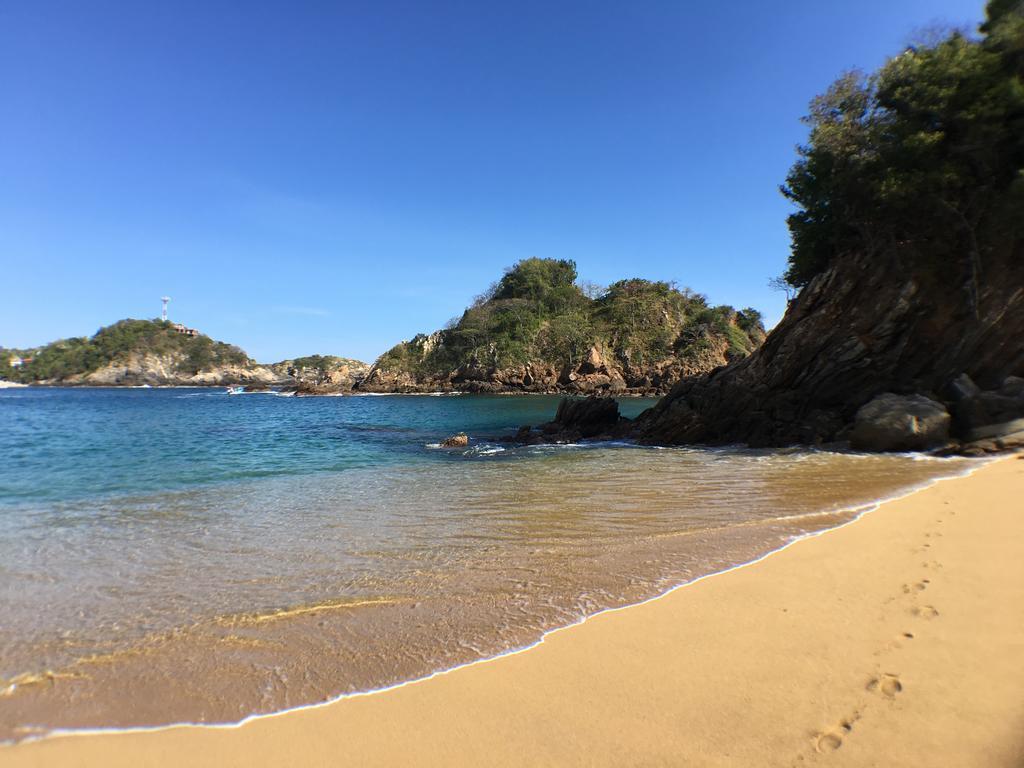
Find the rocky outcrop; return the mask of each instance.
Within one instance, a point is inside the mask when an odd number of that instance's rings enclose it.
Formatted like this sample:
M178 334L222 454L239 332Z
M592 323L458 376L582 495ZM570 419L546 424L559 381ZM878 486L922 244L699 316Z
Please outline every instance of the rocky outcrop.
M670 357L645 365L625 363L597 345L592 346L582 360L565 364L560 369L548 363L536 362L502 368L469 363L443 375L418 375L408 370L392 368L381 362L375 363L354 389L361 391L383 393L449 392L486 393L538 393L584 395L655 395L667 393L680 380L729 364L733 359L727 342L721 336L709 340L693 354L684 358Z
M962 274L944 274L938 266L914 264L898 252L846 256L813 279L790 306L782 322L772 331L762 347L745 359L702 376L682 380L658 405L641 415L634 432L642 441L667 444L744 442L753 445L815 444L843 438L861 406L881 393L922 394L936 400L951 401L950 388L962 373L994 394L953 405L953 437L965 439L978 422L1010 418L1015 414L1017 380L1024 372L1024 246L1020 242L986 257L977 286L976 312L968 301Z
M611 432L619 423L621 419L617 403L614 399L591 397L584 400L564 399L560 401L555 418L551 425L561 432L577 433L584 438L590 438Z
M439 392L609 394L663 394L685 376L700 374L747 356L763 342L765 335L760 313L750 307L739 310L727 305L711 306L704 296L670 283L633 278L619 281L599 291L585 293L576 282L575 263L548 259L525 259L514 266L445 329L404 340L380 356L358 389L371 392Z
M469 443L469 437L464 433L459 433L441 441L440 445L443 447L466 447Z
M943 446L948 442L951 417L944 405L921 395L902 396L890 393L885 393L876 397L857 411L850 439L851 446L856 449L870 451L919 451Z
M554 420L536 427L522 425L513 438L498 438L516 444L570 443L585 439L611 439L625 437L630 430L630 422L620 415L617 401L610 397L591 396L584 399L566 398L560 400Z
M370 366L362 361L332 356L315 356L282 361L271 366L272 370L287 381L285 390L293 391L298 395L316 395L349 393L364 380L370 370Z

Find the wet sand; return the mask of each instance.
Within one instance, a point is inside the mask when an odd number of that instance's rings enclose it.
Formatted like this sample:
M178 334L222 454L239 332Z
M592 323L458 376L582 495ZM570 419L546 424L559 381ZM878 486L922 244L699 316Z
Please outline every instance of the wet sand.
M1021 766L1024 752L1024 558L1024 461L1010 458L885 505L852 524L800 542L757 563L700 581L642 605L601 614L578 626L549 634L538 647L383 692L263 718L232 728L173 727L151 732L59 736L0 749L0 764L7 766L404 765Z
M178 723L234 723L251 714L275 712L389 686L533 644L545 633L607 608L635 605L676 585L755 559L797 537L851 520L857 509L943 476L966 471L966 459L930 460L817 452L751 452L588 447L520 454L487 462L461 457L438 465L396 466L187 489L183 491L24 507L0 515L0 743L45 735L48 730L148 727Z

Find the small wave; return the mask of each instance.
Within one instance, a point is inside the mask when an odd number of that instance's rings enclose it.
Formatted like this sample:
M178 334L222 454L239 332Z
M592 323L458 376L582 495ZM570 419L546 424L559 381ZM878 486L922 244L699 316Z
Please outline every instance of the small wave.
M488 456L506 452L507 447L491 444L482 444L471 447L462 454L466 456Z
M392 605L401 601L396 598L381 597L377 598L351 599L328 601L319 604L303 605L273 611L265 613L246 613L217 617L214 622L227 626L241 626L254 625L304 615L313 615L326 611L351 609L377 605Z

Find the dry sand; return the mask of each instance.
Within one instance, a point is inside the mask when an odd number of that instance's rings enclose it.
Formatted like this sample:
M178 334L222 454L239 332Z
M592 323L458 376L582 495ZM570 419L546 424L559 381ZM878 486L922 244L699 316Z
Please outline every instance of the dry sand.
M388 691L252 721L236 728L175 727L152 732L66 736L0 749L0 766L256 766L385 765L492 766L499 765L788 766L1024 766L1024 461L1010 458L879 508L851 525L800 542L758 563L707 579L640 606L602 614L581 625L549 635L539 647Z

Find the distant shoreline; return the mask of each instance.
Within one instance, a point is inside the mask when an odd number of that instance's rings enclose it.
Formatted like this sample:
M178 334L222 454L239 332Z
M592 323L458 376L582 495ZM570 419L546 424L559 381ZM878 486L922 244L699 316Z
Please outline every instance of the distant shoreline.
M460 390L404 391L374 392L358 390L338 392L312 393L302 392L301 397L390 396L437 396L442 395L535 396L587 397L590 393L576 393L558 390L544 391L527 391L511 389L497 392L475 392ZM101 390L162 389L198 389L213 390L239 386L244 387L251 386L242 383L234 384L159 384L147 385L125 384L91 384L47 383L35 382L28 384L0 380L0 388L73 389ZM625 392L617 392L606 396L612 399L623 398L661 398L665 393ZM284 385L261 386L246 393L257 394L261 392L279 391L282 387L291 387L295 385L288 384Z

